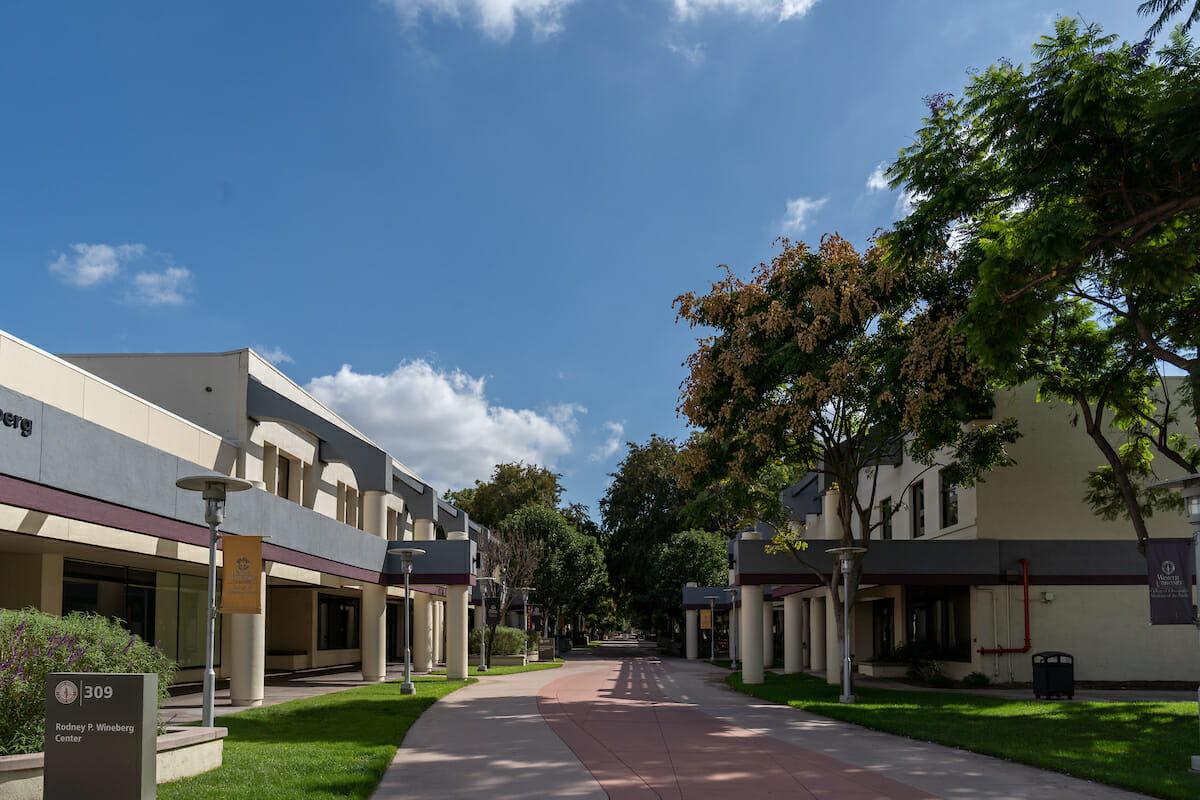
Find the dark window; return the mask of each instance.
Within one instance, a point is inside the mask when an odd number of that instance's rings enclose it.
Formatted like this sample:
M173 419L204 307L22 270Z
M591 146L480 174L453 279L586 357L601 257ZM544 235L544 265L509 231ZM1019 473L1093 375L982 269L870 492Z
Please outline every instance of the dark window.
M912 486L910 491L911 499L912 523L912 538L918 538L925 535L925 515L924 492L923 481L919 481Z
M276 493L280 498L289 499L289 494L291 467L291 460L285 456L280 455L277 460L276 483Z
M927 587L916 586L906 588L908 619L907 632L908 644L917 646L930 657L938 659L970 661L971 655L969 587Z
M886 498L879 504L880 522L880 537L885 540L889 540L893 538L893 508L891 498Z
M359 600L352 598L321 594L318 597L318 649L323 650L354 649L359 647Z
M958 508L957 485L948 479L944 471L940 476L941 528L949 527L958 523Z
M872 658L886 658L891 656L893 651L894 603L892 597L872 602L873 651Z

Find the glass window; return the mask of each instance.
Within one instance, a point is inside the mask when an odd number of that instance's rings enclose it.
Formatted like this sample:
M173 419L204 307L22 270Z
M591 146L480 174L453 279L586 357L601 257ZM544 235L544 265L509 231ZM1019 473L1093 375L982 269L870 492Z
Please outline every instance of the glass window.
M343 597L324 594L319 594L318 599L318 649L323 650L353 649L358 648L359 614L359 601L355 598Z
M923 481L918 481L910 488L911 501L912 523L912 538L918 538L925 535L925 515L924 492Z
M914 586L906 589L908 617L908 644L918 645L933 658L969 661L971 657L970 611L969 588L960 586L944 587L928 587Z
M948 527L958 524L958 508L957 485L949 480L947 476L943 471L940 475L940 483L941 527Z
M889 540L893 538L893 510L891 497L885 499L879 504L880 524L880 539Z

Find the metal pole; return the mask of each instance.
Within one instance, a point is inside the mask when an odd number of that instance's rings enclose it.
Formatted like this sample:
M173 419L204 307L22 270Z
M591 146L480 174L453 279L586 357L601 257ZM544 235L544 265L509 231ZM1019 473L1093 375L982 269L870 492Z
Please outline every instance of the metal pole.
M213 727L215 711L215 675L214 662L215 620L217 615L216 594L216 553L218 514L206 513L210 531L209 556L207 589L206 650L205 670L203 684L202 727ZM216 501L207 499L206 504L210 506L215 505Z
M710 605L710 661L715 662L715 597L709 597Z
M851 689L851 656L850 652L851 630L850 583L851 564L848 559L842 562L842 567L844 580L843 615L843 684L842 695L839 699L843 703L854 703L855 699Z
M415 687L411 680L411 620L409 608L410 598L410 587L409 564L405 563L404 568L405 602L405 663L404 680L401 686L401 695L415 694Z

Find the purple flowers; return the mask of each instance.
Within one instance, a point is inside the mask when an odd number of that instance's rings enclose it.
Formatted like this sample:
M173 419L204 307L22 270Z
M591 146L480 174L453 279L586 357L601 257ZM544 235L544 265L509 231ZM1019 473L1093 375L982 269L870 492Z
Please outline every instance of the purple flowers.
M1144 58L1147 53L1149 52L1151 44L1151 39L1147 37L1132 47L1132 54L1137 58Z
M924 97L923 101L933 115L936 115L948 106L955 94L947 92L940 92Z

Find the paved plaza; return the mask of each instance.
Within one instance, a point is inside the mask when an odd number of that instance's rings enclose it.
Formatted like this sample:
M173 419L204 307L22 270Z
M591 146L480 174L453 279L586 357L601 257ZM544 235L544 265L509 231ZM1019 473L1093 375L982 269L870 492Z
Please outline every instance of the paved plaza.
M451 798L539 798L731 800L777 797L834 800L1030 800L1034 798L1116 800L1141 795L951 748L869 730L753 698L730 689L721 681L728 671L700 662L660 658L633 642L608 642L600 647L573 651L561 669L484 677L437 702L413 725L373 798L377 800ZM295 674L267 679L265 705L366 685L357 671L322 674ZM1191 692L1107 692L1079 690L1075 700L1191 700ZM162 717L179 722L199 719L199 694L184 694L167 700ZM227 691L217 692L216 716L242 709L230 706ZM399 679L403 667L389 664L388 679ZM1028 697L1028 690L1010 690L1009 695Z

